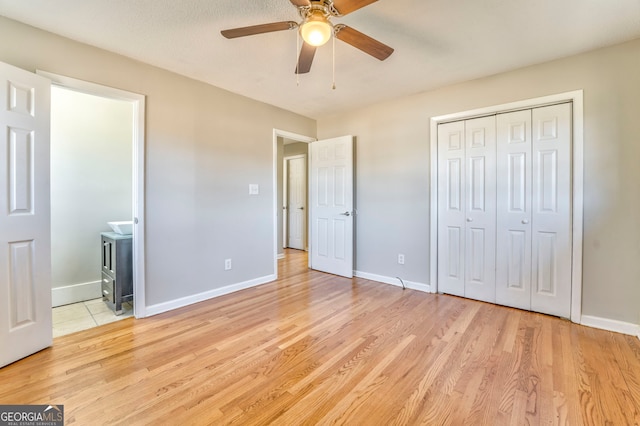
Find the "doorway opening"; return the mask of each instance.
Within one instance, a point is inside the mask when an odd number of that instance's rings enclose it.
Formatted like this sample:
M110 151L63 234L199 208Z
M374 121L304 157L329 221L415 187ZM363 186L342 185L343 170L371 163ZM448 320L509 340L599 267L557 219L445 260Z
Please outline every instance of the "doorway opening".
M51 218L53 331L54 337L98 326L134 315L139 318L144 316L144 243L142 222L143 208L144 96L48 73L38 72L52 80L51 97ZM118 243L119 256L127 250L127 255L117 267L120 272L125 264L129 270L127 278L116 281L114 272L104 268L105 256L113 254L104 250L105 236ZM120 249L121 244L129 245L127 249ZM117 222L111 227L108 222Z
M289 167L285 172L285 164L292 158L305 156L305 165L308 158L308 147L310 143L315 141L315 138L281 130L273 129L273 149L274 157L273 162L274 194L274 230L274 271L277 278L278 272L278 260L286 256L285 248L289 246L289 221L290 211L288 202L289 196L288 177ZM301 211L297 209L302 206L297 205L295 210L304 212L306 223L303 228L304 251L309 246L308 219L307 203ZM308 169L306 166L304 173L305 201L308 193Z

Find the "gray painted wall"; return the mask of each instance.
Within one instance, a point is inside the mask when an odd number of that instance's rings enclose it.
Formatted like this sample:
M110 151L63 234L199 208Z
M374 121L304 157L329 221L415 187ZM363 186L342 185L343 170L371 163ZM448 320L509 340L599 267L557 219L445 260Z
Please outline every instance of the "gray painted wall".
M103 98L53 86L52 90L51 107L51 220L52 242L52 286L59 287L101 281L101 267L100 232L110 231L107 221L132 220L132 156L133 112L131 104L127 102ZM101 297L99 289L95 297Z
M309 144L301 142L297 142L293 143L290 143L284 146L284 157L288 156L303 155L301 154L308 155L308 148Z
M0 17L0 38L20 42L0 43L0 60L32 72L38 69L146 95L146 264L146 305L153 305L274 274L273 149L273 129L277 128L299 134L316 135L316 124L314 120L148 65ZM248 184L259 184L261 193L256 196L248 196ZM233 270L224 272L225 258L233 259Z
M318 119L318 137L322 139L347 134L358 135L357 183L358 225L356 268L361 271L388 276L400 276L411 281L429 283L429 247L430 117L579 89L584 89L584 217L583 314L637 324L640 311L640 261L640 227L636 224L640 207L640 166L640 39L591 52L376 105L349 113ZM406 265L397 265L397 253L406 254Z

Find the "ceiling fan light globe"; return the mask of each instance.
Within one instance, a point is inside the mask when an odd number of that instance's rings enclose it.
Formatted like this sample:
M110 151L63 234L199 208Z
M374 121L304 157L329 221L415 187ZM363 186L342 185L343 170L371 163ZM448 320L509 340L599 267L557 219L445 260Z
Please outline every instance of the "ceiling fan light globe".
M322 18L323 19L310 19L302 24L300 28L300 34L304 41L309 44L316 47L321 46L328 42L333 32L333 27L326 19Z

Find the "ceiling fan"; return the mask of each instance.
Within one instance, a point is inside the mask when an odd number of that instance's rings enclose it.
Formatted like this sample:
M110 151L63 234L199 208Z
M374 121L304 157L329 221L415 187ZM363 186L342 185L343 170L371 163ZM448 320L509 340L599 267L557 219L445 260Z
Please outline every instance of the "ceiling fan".
M340 17L357 10L377 1L378 0L289 0L297 9L302 19L300 23L293 21L286 21L238 28L220 31L222 35L228 39L278 31L299 29L300 35L304 41L299 55L298 62L295 72L298 74L309 73L317 47L324 45L333 36L382 61L389 57L393 53L394 49L344 24L332 24L331 17Z

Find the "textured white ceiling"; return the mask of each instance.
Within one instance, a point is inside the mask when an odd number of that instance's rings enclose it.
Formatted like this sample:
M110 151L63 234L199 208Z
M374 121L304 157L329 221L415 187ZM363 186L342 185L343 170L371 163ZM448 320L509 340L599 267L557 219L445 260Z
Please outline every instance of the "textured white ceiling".
M245 96L290 110L313 118L500 72L555 59L640 37L640 0L382 0L332 22L346 24L396 49L387 61L381 62L340 41L336 42L336 90L332 90L332 51L330 43L318 50L310 74L301 75L297 85L294 72L296 60L296 31L287 31L227 40L220 35L220 30L265 23L299 19L296 9L285 0L0 0L0 15L194 78Z

